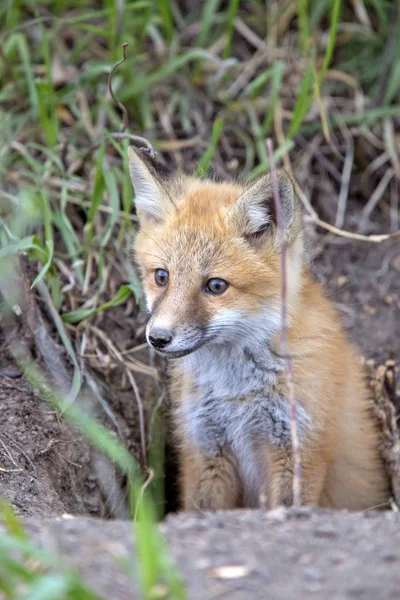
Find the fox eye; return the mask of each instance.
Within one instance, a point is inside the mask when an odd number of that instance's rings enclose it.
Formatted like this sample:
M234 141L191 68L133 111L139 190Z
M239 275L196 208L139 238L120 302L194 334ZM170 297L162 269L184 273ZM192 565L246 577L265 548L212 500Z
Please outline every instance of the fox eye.
M154 276L155 282L159 287L163 287L167 284L169 277L169 275L167 271L163 269L159 268L160 269L156 269Z
M213 278L209 280L208 281L206 285L205 290L205 291L214 295L220 295L224 293L227 289L229 286L228 282L220 278Z

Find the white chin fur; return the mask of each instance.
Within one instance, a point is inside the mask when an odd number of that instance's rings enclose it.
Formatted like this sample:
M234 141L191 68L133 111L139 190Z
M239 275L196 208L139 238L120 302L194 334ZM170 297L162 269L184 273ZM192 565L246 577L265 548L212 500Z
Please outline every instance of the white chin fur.
M224 341L224 333L227 340L236 340L239 344L242 338L243 343L253 342L257 340L264 343L270 339L281 327L281 320L280 305L267 307L263 309L254 315L250 315L241 310L229 309L222 309L212 320L209 324L209 328L215 330L216 336L215 342ZM245 333L248 333L248 338Z

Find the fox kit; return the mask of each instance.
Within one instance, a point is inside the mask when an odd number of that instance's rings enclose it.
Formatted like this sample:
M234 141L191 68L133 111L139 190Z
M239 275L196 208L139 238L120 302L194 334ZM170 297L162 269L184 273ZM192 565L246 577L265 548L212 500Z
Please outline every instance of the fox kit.
M140 228L135 244L136 258L140 267L150 319L147 328L147 341L157 352L170 360L172 381L171 390L180 455L182 505L185 510L211 510L258 506L262 495L270 508L292 504L293 456L291 446L289 405L284 360L280 352L281 313L280 304L280 236L276 224L270 176L263 176L250 186L196 179L182 174L170 175L154 163L147 151L129 148L130 170L135 190L135 201ZM277 172L283 213L287 252L288 337L292 356L298 432L302 465L302 503L327 507L360 510L386 503L389 495L387 477L378 449L378 436L361 367L339 324L335 309L308 271L303 256L303 233L301 209L290 178L283 172Z

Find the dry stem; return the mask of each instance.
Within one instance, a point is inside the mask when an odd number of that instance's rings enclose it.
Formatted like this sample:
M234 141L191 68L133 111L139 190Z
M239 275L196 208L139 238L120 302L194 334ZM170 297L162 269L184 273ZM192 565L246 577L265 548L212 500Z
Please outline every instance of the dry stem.
M267 148L270 164L273 195L278 229L280 237L281 255L281 317L282 321L281 338L281 352L286 360L286 373L288 389L288 396L290 408L290 420L292 447L294 465L293 488L293 505L298 508L301 504L301 463L296 421L296 404L294 390L294 384L292 364L288 340L287 311L287 281L285 232L282 208L280 200L278 184L275 165L274 166L272 141L267 139Z
M128 125L128 111L124 105L115 95L112 88L112 77L117 68L126 61L126 49L128 45L126 42L122 44L123 54L123 58L114 65L109 74L108 81L108 89L113 100L117 105L123 114L123 118L121 126L121 131L110 135L116 139L129 139L135 143L144 144L147 148L151 157L154 157L156 154L150 142L145 138L126 133L125 132ZM90 152L92 152L94 148L89 148Z
M128 113L126 108L118 99L114 94L112 87L112 78L113 74L118 67L126 61L126 49L128 45L126 42L122 44L123 54L123 58L114 65L111 70L109 74L108 81L108 88L111 96L113 100L118 106L123 114L123 118L121 126L121 132L125 131L128 125Z

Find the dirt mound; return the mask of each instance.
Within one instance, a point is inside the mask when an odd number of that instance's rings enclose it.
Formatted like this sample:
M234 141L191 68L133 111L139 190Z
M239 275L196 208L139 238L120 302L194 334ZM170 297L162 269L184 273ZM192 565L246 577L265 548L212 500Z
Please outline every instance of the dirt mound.
M124 517L127 513L124 504L124 488L122 479L100 455L92 450L84 439L49 408L18 375L18 371L6 355L6 345L3 344L0 367L0 491L22 514L48 516L64 513ZM395 239L376 245L320 237L316 246L316 255L312 267L318 278L325 284L332 299L336 302L345 326L367 360L376 366L393 357L400 356L400 337L396 334L400 316L400 248ZM106 408L99 406L96 415L119 435L137 459L141 461L140 417L136 400L131 389L120 384L123 373L117 370L107 380L107 399ZM113 344L124 349L136 335L137 318L127 319L122 309L113 311L103 328L108 331ZM138 381L145 412L146 430L150 416L148 401L155 383L143 375ZM176 488L172 475L167 480L169 505L173 505L173 492ZM13 331L21 338L34 335L25 320L24 330ZM397 468L397 455L391 457L393 469ZM31 317L37 329L37 317Z
M69 360L54 325L46 314L45 303L40 295L30 290L31 266L23 258L17 266L13 278L7 285L14 291L18 289L18 304L14 316L4 311L0 324L0 494L10 501L15 509L23 515L53 516L65 513L92 515L103 517L129 518L124 478L109 460L96 450L46 402L39 397L22 375L10 352L10 348L24 348L24 360L32 361L37 367L39 373L44 376L65 396L71 388L73 366ZM123 373L117 368L104 373L96 372L89 361L77 353L81 362L81 391L74 401L87 413L101 422L123 442L140 465L144 468L142 434L147 436L147 424L150 419L150 403L154 389L154 380L138 373L134 381L140 391L137 398L123 380ZM105 337L107 329L112 330L115 344L124 333L126 345L133 342L140 319L127 317L118 306L109 322L104 322L102 331ZM5 298L8 292L3 287L1 291ZM123 327L118 326L119 317Z
M303 509L299 511L278 509L270 512L250 511L235 511L204 515L189 514L170 517L161 527L173 556L187 586L190 600L224 598L233 600L268 598L274 600L285 598L307 598L341 600L359 598L366 600L382 600L398 598L400 582L400 518L397 512L382 512L349 513ZM83 574L87 582L104 598L123 600L138 596L138 587L132 555L132 530L129 523L118 521L108 522L85 518L41 520L28 519L27 527L34 540L60 559L60 564L74 566Z
M1 456L0 491L12 504L18 512L38 516L59 515L64 513L104 515L104 505L91 464L91 451L87 442L40 399L20 377L15 377L17 373L11 363L3 362L0 372L0 438Z

